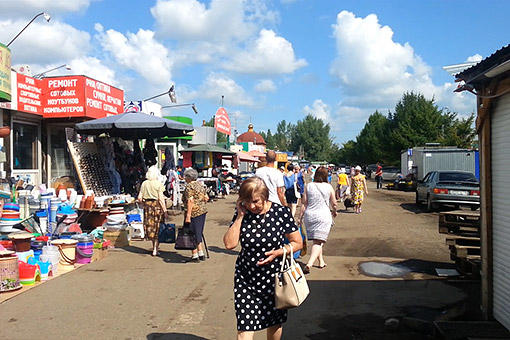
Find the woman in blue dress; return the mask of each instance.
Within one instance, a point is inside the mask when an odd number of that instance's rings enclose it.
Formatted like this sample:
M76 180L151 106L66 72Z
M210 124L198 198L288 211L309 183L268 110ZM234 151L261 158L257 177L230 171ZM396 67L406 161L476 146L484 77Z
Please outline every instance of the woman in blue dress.
M234 299L237 322L237 340L253 339L255 331L267 329L267 339L279 340L282 334L282 325L287 319L287 311L276 309L274 291L274 277L280 267L285 237L289 240L294 251L302 249L302 238L289 208L269 201L269 192L263 180L257 177L251 177L244 181L239 192L239 197L236 203L236 210L231 224L224 236L224 243L227 249L234 249L240 242L241 250L236 261L234 281ZM290 245L285 246L290 252Z

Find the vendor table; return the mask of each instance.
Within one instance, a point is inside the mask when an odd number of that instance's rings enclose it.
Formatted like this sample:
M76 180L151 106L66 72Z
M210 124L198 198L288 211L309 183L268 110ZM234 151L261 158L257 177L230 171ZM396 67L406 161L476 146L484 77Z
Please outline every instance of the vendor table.
M220 187L220 183L218 178L214 177L202 177L197 179L197 181L201 183L206 187L207 193L208 194L210 198L214 198L218 196L219 196L220 192L219 187Z

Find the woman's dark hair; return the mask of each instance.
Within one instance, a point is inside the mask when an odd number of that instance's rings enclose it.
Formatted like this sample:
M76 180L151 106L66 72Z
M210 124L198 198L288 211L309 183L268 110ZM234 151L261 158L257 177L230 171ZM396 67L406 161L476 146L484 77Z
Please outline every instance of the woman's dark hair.
M293 171L294 169L294 165L291 163L290 162L287 166L287 170L289 171Z
M269 198L269 191L263 180L259 177L253 176L254 177L247 178L242 184L239 191L239 198L244 201L252 200L255 196L259 196L263 199L267 201Z
M321 166L315 171L314 180L314 182L328 182L328 171L325 167Z

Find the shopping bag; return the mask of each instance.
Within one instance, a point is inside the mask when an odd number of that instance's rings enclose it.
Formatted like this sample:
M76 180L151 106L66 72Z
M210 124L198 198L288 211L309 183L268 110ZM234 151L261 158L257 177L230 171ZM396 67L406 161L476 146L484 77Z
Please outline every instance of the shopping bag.
M175 237L175 224L161 222L160 225L159 233L158 237L159 243L175 243L176 238Z
M300 197L301 199L301 194L296 181L293 185L295 197L299 199Z
M186 226L184 226L178 230L178 234L175 243L175 249L178 250L191 250L196 249L197 244L196 241L195 235L193 231L189 229L189 227L185 225Z
M300 267L295 262L293 255L292 245L290 243L290 253L288 254L285 247L283 247L284 254L281 263L281 267L279 271L275 276L275 307L278 309L290 309L299 306L306 298L309 294L309 288L304 274Z
M302 257L306 255L307 253L307 239L306 230L305 226L301 223L299 226L299 228L302 238L303 246L301 250L300 251L300 256Z

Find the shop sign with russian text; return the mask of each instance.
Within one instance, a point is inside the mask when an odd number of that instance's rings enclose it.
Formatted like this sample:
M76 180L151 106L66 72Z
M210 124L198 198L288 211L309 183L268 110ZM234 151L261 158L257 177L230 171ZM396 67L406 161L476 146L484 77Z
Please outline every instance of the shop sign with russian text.
M10 49L6 46L0 43L0 102L5 102L11 101L11 53Z
M115 115L123 112L123 91L110 85L104 83L84 76L67 76L65 77L58 77L46 78L42 80L42 85L45 101L44 100L43 116L46 118L71 117L81 117L85 116L93 118L100 118L111 115Z

